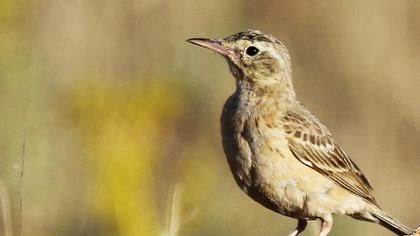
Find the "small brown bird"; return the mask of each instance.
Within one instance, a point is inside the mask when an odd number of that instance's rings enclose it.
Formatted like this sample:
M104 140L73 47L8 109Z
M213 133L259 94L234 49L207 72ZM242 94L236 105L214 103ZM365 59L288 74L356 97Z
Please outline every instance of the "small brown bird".
M253 199L271 210L298 220L298 225L291 235L295 236L304 231L308 220L321 220L320 236L327 236L333 225L333 215L338 214L348 215L356 219L378 223L399 235L410 235L413 230L394 219L380 208L372 194L372 187L360 169L335 142L329 130L297 100L292 82L292 71L289 53L283 44L273 36L254 30L247 30L222 39L191 38L186 41L216 52L225 58L236 81L236 90L225 103L221 118L221 127L223 146L231 171L239 187Z

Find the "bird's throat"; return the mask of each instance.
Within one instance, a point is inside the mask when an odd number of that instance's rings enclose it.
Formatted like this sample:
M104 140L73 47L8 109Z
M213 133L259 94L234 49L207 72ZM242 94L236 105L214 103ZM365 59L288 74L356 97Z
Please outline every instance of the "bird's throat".
M287 83L275 83L267 84L254 81L251 79L244 78L242 79L236 79L236 92L240 94L247 94L247 96L254 96L266 98L270 98L271 97L277 99L284 96L289 97L295 98L295 93L293 89L293 86Z

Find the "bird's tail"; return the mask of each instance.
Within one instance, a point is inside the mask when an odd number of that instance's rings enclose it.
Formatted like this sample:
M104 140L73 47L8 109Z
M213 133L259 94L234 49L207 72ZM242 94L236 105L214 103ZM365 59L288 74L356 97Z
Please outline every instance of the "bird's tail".
M414 233L414 230L404 225L386 213L382 211L379 211L372 214L372 215L379 220L379 224L399 235L403 236L404 235L410 235Z

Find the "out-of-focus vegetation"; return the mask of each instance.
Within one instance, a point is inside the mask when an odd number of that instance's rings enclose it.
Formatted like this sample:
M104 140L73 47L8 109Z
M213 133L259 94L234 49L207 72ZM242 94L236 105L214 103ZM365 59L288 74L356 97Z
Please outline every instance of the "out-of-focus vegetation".
M16 235L19 231L19 180L23 142L25 147L22 189L22 235L170 235L179 226L178 235L284 235L294 229L295 221L268 211L250 200L236 187L227 167L220 143L218 120L223 102L234 89L234 84L223 60L217 56L187 44L184 40L190 37L221 37L248 28L259 29L276 35L288 46L293 62L295 84L300 99L331 128L337 140L361 167L374 186L377 199L383 207L407 225L419 225L420 191L418 168L420 164L420 94L420 5L418 1L325 1L321 2L283 1L164 1L139 0L103 1L1 0L0 9L0 235ZM338 235L392 235L378 226L338 216L332 233ZM313 223L304 235L313 235L318 226ZM170 200L175 188L177 198Z

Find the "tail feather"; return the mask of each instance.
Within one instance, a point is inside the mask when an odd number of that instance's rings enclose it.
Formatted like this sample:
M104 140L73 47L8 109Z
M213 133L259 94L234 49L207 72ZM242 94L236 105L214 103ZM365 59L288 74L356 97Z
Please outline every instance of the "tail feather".
M373 216L379 220L379 224L392 231L398 235L402 236L405 235L409 235L413 234L414 230L404 225L386 213L382 211L381 211L373 214Z

